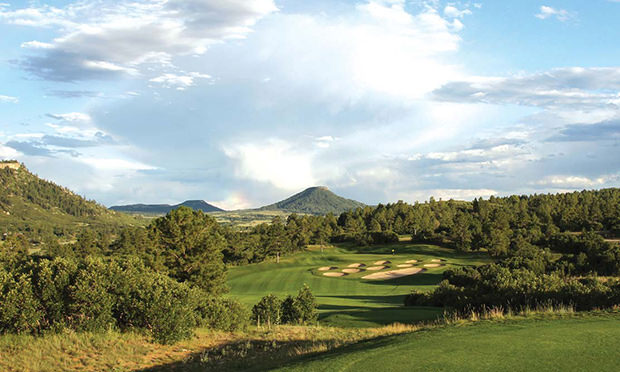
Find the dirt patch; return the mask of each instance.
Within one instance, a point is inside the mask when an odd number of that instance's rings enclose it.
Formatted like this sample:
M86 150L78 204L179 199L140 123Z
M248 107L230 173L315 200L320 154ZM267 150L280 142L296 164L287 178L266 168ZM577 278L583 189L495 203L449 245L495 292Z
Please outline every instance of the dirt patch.
M395 270L387 271L385 272L375 273L362 277L362 279L381 280L393 279L402 277L416 274L420 272L424 271L424 269L415 267L416 268L410 268Z
M331 267L322 267L318 268L318 271L328 271L337 269L337 267L333 267L329 266Z
M354 263L349 265L348 266L348 267L353 268L365 267L366 265L362 263Z
M446 260L442 259L432 259L431 262L443 262Z
M387 267L382 265L380 266L373 266L366 268L366 270L373 271L377 271L382 270L386 268Z
M348 269L343 269L342 272L350 274L357 273L361 271L362 271L362 270L354 268L350 268Z
M374 262L374 265L384 265L392 263L390 262L392 261L385 260L382 260Z
M408 264L414 264L418 262L418 260L412 259L414 260L409 260L405 262Z
M446 265L435 263L431 264L426 264L422 266L432 268L443 266L444 266Z
M341 277L347 275L346 273L340 272L327 272L323 273L324 276L333 277Z
M414 266L411 264L407 264L407 263L405 264L401 264L397 265L397 267L402 268L410 267Z

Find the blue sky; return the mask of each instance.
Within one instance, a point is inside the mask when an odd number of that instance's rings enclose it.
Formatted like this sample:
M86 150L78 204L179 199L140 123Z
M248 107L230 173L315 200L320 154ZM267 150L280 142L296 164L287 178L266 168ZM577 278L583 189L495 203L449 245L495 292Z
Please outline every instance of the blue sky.
M314 185L326 185L339 194L371 204L381 202L426 200L430 197L465 199L482 196L566 191L620 186L620 0L570 1L438 1L370 0L349 1L247 0L20 1L0 0L0 158L20 160L36 173L107 205L142 202L155 203L202 199L228 209L257 207Z

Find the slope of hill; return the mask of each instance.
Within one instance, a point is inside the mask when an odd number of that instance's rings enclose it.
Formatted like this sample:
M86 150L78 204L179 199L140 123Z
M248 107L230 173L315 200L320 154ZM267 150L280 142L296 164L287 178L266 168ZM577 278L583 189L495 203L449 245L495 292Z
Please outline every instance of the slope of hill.
M309 188L286 199L270 205L259 208L259 210L281 210L289 212L311 214L321 215L329 213L339 214L348 210L366 207L363 203L341 197L333 193L327 187L319 186Z
M164 204L139 204L115 206L110 207L111 210L128 213L160 214L166 214L171 211L182 206L186 206L195 210L200 210L204 212L218 212L225 211L202 200L189 200L182 203L174 205Z
M20 231L32 236L41 236L46 234L71 235L81 227L87 225L111 227L138 224L143 224L135 218L111 211L93 201L89 201L65 188L40 178L32 173L24 166L16 162L0 162L0 183L2 187L0 191L0 233Z

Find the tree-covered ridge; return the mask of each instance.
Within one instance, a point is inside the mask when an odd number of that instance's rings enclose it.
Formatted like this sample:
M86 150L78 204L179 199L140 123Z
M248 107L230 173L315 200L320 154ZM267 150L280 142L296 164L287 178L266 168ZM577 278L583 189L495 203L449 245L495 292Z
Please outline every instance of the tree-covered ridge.
M98 236L103 241L110 240L110 236L120 229L128 226L145 224L142 220L109 210L95 202L87 200L64 187L40 178L31 172L21 164L18 168L10 167L0 167L0 233L21 233L27 236L32 242L53 242L59 239L63 241L70 241L85 230L85 225L91 230L96 230ZM13 164L16 162L5 162L1 164Z
M341 197L332 192L325 187L318 186L309 188L286 199L276 203L259 208L262 210L282 210L295 213L299 213L320 215L324 215L329 213L338 214L346 211L364 207L363 203Z
M189 207L194 210L199 210L205 212L220 212L225 210L201 200L187 200L182 203L174 205L164 204L138 204L114 206L110 207L111 210L122 212L131 213L160 214L166 214L173 210L183 206Z
M97 216L108 213L106 208L93 201L89 201L75 194L66 188L40 178L30 172L23 165L18 169L4 168L0 169L0 181L4 187L0 191L0 208L6 212L11 212L12 206L16 198L38 206L46 210L57 210L72 216L79 217L88 217Z

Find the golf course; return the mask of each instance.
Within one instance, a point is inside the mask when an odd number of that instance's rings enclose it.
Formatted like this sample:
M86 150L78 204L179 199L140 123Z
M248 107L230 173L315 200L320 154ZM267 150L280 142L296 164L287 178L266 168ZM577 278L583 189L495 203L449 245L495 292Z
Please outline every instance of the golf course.
M363 342L315 357L304 358L277 371L357 371L361 370L378 371L382 370L405 371L472 371L489 370L502 371L583 371L587 370L606 371L617 370L620 359L620 351L617 347L617 336L620 331L620 314L616 313L572 315L558 318L544 317L515 320L497 320L448 326L401 335L385 337Z
M403 307L404 296L413 290L432 290L442 279L442 272L452 267L480 265L489 262L489 257L481 254L465 254L449 249L427 244L415 244L406 240L398 243L364 247L347 244L326 247L312 246L307 250L282 258L279 263L272 261L231 268L228 273L228 284L230 288L230 296L250 306L258 302L260 298L270 293L280 297L295 294L305 283L309 286L319 305L319 322L323 325L346 327L371 327L395 323L410 323L435 319L442 314L441 308Z

